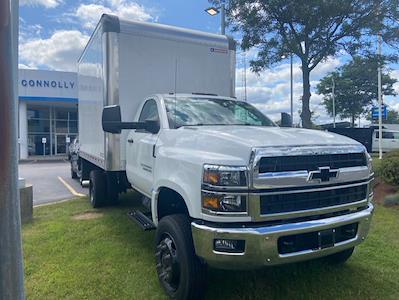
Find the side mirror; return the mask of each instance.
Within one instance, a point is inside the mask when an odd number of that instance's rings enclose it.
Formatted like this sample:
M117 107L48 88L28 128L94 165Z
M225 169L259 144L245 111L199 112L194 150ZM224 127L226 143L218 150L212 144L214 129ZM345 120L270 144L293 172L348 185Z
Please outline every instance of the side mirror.
M154 134L158 133L160 129L160 126L159 121L155 120L145 120L144 124L144 128L146 131L151 133Z
M160 128L159 121L155 120L147 120L144 122L121 122L121 113L120 106L116 105L111 106L107 106L103 108L102 117L102 125L103 131L116 134L120 134L122 129L143 129L148 132L155 134L159 132Z
M111 105L113 106L107 106L103 108L102 117L102 125L103 131L111 133L115 133L117 134L121 133L122 126L120 106L116 105Z

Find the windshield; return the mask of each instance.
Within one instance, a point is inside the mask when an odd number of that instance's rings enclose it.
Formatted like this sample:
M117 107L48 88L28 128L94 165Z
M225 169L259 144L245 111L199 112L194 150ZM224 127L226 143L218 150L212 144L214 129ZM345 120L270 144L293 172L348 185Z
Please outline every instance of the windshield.
M165 98L165 102L170 128L178 128L182 126L194 126L217 125L237 125L260 126L275 126L274 123L253 106L245 102L226 99L205 98L185 97L178 97L175 102L175 97Z

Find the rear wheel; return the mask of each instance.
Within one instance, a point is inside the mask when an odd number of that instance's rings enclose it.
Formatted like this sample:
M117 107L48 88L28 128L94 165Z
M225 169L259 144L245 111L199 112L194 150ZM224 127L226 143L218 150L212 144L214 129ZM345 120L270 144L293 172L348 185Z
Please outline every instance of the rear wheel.
M119 188L118 178L116 173L108 172L106 173L107 185L107 193L108 203L110 204L114 204L118 202L119 198L119 191L118 186Z
M171 215L162 218L158 225L156 237L156 250L155 254L157 271L160 283L170 298L175 299L202 299L204 295L206 284L206 274L207 269L205 264L201 262L195 253L192 239L190 223L188 217L184 215Z
M354 247L342 251L325 257L325 258L329 263L334 264L342 264L346 262L352 255L354 251Z
M100 170L92 170L90 173L90 178L89 193L91 205L95 208L101 207L105 205L106 203L107 198L106 187L106 177L104 172Z

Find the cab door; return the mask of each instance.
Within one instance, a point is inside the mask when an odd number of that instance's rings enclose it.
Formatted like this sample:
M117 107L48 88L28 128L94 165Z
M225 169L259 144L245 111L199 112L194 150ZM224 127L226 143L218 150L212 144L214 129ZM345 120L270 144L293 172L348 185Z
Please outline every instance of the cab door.
M129 181L135 189L148 196L151 196L153 177L153 173L155 165L155 147L158 137L159 131L156 133L152 133L148 132L143 129L136 129L129 132L127 141L126 158L126 170ZM150 99L145 102L142 108L139 119L139 122L143 122L147 120L157 121L159 124L159 116L157 103L154 99Z

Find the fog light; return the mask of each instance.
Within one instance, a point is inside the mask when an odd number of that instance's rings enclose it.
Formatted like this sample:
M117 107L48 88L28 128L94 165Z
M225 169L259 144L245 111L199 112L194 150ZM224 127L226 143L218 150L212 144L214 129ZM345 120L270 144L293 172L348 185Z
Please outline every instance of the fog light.
M202 206L206 209L212 211L220 212L243 213L247 212L247 206L246 201L247 197L245 195L235 194L211 193L213 192L202 191Z
M214 250L219 252L236 253L243 253L245 249L245 241L243 240L239 240L219 239L215 239L214 242Z

